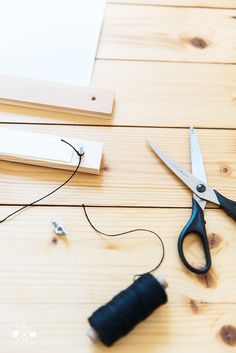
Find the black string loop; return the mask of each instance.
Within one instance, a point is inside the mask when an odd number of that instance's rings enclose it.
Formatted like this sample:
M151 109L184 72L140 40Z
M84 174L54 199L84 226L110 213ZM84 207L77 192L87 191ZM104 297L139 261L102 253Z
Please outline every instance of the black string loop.
M118 236L125 235L136 232L140 231L149 233L156 236L158 239L161 245L162 250L162 254L160 259L157 265L149 271L145 272L146 273L138 274L134 275L134 279L137 277L143 276L144 275L149 274L155 271L159 268L163 261L165 256L165 246L163 241L161 237L155 232L151 230L143 228L131 229L133 230L125 231L120 233L108 234L101 231L96 228L91 221L90 217L89 217L86 209L84 204L82 204L82 207L86 218L91 227L98 233L105 236L110 237L114 237Z
M28 204L21 207L17 210L11 213L2 219L1 218L0 223L2 223L14 215L20 212L29 207L34 205L39 202L55 193L56 192L64 186L71 180L78 170L80 166L82 158L82 157L84 154L84 152L80 153L74 146L67 141L63 139L60 140L64 143L65 143L71 147L76 153L79 157L78 165L74 171L67 180L60 185L52 191L36 200Z

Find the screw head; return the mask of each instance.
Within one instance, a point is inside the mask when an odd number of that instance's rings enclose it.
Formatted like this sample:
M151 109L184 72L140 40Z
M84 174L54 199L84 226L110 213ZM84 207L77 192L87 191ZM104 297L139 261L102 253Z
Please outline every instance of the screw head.
M196 188L197 191L201 193L205 192L206 190L206 189L205 185L201 184L198 184Z

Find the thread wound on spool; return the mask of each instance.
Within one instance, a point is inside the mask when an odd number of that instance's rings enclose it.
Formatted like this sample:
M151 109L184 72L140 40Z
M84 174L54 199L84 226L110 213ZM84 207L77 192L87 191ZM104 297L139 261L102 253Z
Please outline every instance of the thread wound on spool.
M157 281L155 277L150 274L141 275L131 286L121 292L105 305L96 310L88 320L93 329L96 331L100 339L106 346L110 346L120 338L129 333L137 324L145 319L156 309L167 302L167 295L161 284Z

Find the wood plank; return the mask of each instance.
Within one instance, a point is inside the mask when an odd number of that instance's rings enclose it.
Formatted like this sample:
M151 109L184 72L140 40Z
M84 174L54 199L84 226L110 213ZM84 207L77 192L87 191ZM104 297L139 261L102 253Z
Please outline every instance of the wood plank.
M222 65L200 64L168 63L116 61L97 60L92 81L93 86L102 87L115 90L115 105L112 119L98 119L59 113L45 112L37 110L0 106L0 122L18 122L48 124L75 124L145 126L170 126L187 127L191 122L198 127L236 128L236 65Z
M2 104L32 108L43 110L55 111L95 116L100 117L111 117L113 106L113 91L96 88L90 87L84 87L75 85L63 84L55 82L45 82L45 81L14 77L0 75L0 104Z
M145 232L139 232L114 238L101 236L92 229L85 218L83 211L80 207L33 207L11 219L1 224L0 273L1 290L0 295L0 303L19 303L32 304L43 303L74 304L78 303L89 304L104 303L121 290L131 283L135 274L151 270L159 261L161 254L160 244L156 237ZM162 275L167 281L169 285L168 290L170 304L180 304L192 306L202 303L213 303L217 304L230 303L236 303L235 294L236 287L235 270L236 263L235 250L236 246L235 223L230 221L224 213L218 210L207 210L205 214L213 264L211 272L206 276L197 276L188 271L180 262L177 251L177 239L181 230L186 223L190 215L190 209L147 209L117 208L88 208L87 211L93 223L100 229L108 233L114 233L137 228L146 228L157 232L163 239L166 249L166 255L163 263L156 273ZM192 263L202 263L201 252L198 244L190 238L186 245L186 253ZM55 244L52 240L54 236L53 227L50 220L55 217L68 231L67 241L60 240ZM1 216L13 210L13 207L1 207Z
M86 139L104 141L104 154L100 175L88 175L84 174L76 175L69 185L50 198L43 200L45 204L77 205L84 203L91 205L132 206L180 207L191 206L191 193L163 164L150 150L145 143L145 138L156 143L186 168L190 168L189 139L189 129L147 128L89 127L83 126L78 127L70 126L32 126L14 125L14 128L25 130L51 134L74 138L81 136ZM1 204L29 203L52 190L68 178L68 172L53 170L46 168L24 165L8 162L1 162L0 184L1 188ZM235 154L236 130L197 130L202 151L209 184L229 198L236 199L235 180L236 161Z
M108 3L112 3L131 4L151 5L173 6L182 7L182 6L187 7L197 7L224 8L229 8L234 9L236 8L236 4L235 0L108 0Z
M0 272L1 289L0 294L0 341L5 353L23 352L26 346L17 345L12 335L13 331L21 329L22 325L32 326L32 331L36 332L37 336L30 347L30 352L64 352L73 353L77 351L90 352L107 352L101 345L94 346L86 336L87 318L95 309L131 283L134 273L147 270L159 259L159 246L157 240L143 234L111 239L102 237L93 231L86 221L81 208L51 207L34 207L1 225ZM228 330L233 334L236 323L236 313L235 294L236 282L234 272L236 263L235 252L236 243L235 232L235 224L228 223L225 215L217 210L206 210L206 217L209 237L215 232L215 243L212 242L213 270L207 281L191 274L183 268L178 259L176 245L177 237L189 214L189 210L100 208L88 208L89 215L97 226L107 232L115 232L136 227L147 227L157 231L164 239L166 246L166 258L159 271L169 282L168 294L170 302L158 310L112 349L119 353L121 349L140 353L148 349L166 353L173 352L177 347L187 353L191 344L198 350L210 344L209 352L231 352L236 340L231 341L221 333ZM53 235L50 217L56 217L68 230L68 241L59 241L57 245L50 243ZM3 207L0 214L11 211L13 207ZM190 250L196 254L197 249L191 244Z
M236 40L236 33L235 29L236 25L236 10L226 10L191 8L147 6L141 6L109 4L107 8L101 39L97 55L98 58L115 59L153 60L170 61L195 62L235 63L236 53L236 49L234 44Z
M187 305L173 305L167 304L156 311L146 320L136 327L129 335L118 342L112 347L112 351L116 353L127 351L134 353L152 352L171 353L176 352L176 346L182 353L188 353L190 345L193 353L201 351L211 353L230 353L234 351L235 344L234 335L236 316L236 305L200 304L198 313L194 314ZM20 305L20 304L0 305L1 314L0 321L0 341L4 353L22 353L28 351L35 353L42 351L46 353L75 353L79 352L88 353L106 353L108 349L100 344L94 345L85 334L88 328L87 318L98 305L81 305L77 303L72 305L68 303L63 305L55 303L51 304L40 304L35 305L29 304ZM18 341L11 336L16 331L22 332L21 325L26 325L30 332L34 332L36 337L27 340L27 345L17 343Z

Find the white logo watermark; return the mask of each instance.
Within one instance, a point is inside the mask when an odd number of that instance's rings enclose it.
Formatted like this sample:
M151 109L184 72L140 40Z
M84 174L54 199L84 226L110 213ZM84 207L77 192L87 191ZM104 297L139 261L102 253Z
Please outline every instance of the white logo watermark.
M22 345L29 346L27 345L32 345L34 344L36 340L38 335L33 325L25 324L27 323L22 323L20 326L16 325L14 329L11 334L11 335L14 340L14 344Z

